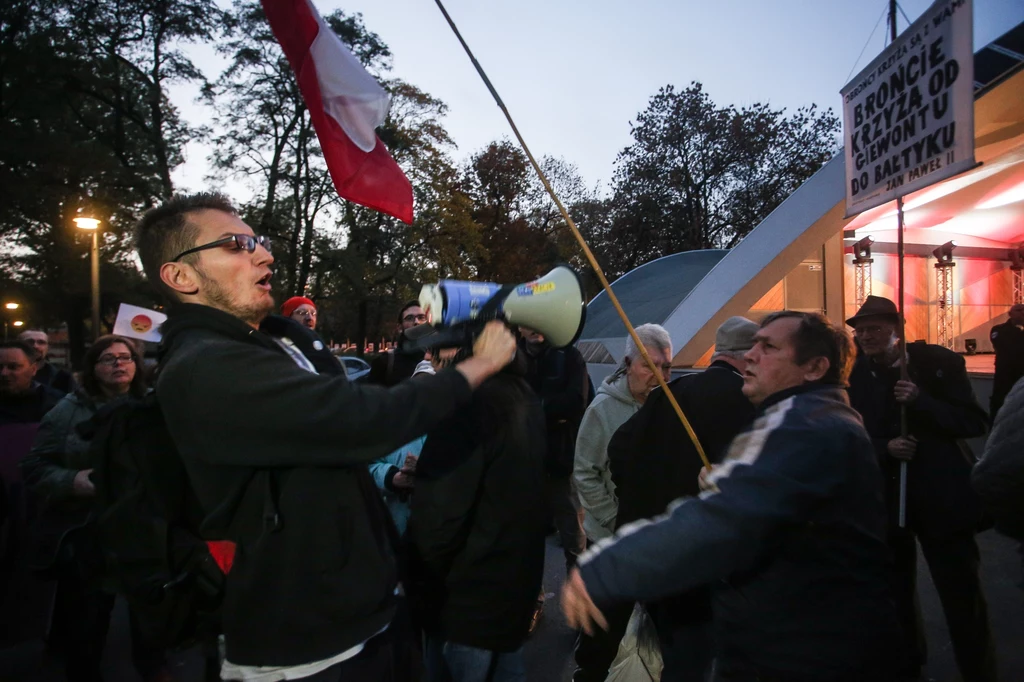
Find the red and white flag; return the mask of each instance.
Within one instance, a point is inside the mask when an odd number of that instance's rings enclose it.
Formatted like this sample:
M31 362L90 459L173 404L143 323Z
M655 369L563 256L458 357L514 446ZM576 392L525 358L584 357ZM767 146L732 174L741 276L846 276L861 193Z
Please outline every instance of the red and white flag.
M391 98L326 24L308 0L261 0L267 19L293 70L308 109L335 187L342 198L387 213L411 225L413 218L413 201L411 184L375 133L376 128L385 121Z

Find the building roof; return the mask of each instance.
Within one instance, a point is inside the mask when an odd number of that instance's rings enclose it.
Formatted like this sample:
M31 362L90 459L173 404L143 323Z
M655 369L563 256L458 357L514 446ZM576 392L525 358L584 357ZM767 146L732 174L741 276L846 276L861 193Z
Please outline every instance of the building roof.
M648 323L663 324L687 295L729 251L715 249L677 253L654 260L631 271L612 283L612 288L633 325L637 326ZM589 304L587 310L587 321L581 336L582 342L616 338L624 341L626 330L606 293L602 291ZM608 348L613 356L619 353L613 348Z

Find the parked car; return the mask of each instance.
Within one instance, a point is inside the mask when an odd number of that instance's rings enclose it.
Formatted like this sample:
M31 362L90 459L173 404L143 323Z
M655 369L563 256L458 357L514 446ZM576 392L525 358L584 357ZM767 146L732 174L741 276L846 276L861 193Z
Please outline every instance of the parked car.
M362 359L357 357L346 356L342 356L338 358L341 362L346 372L347 378L351 381L358 381L369 374L371 370L369 363Z

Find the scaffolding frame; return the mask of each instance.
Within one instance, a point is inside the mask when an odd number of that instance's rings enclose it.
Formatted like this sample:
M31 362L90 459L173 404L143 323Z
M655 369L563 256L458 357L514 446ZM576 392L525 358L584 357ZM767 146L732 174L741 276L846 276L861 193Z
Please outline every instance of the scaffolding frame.
M854 258L853 263L854 267L855 287L855 302L858 309L862 306L868 296L872 295L872 267L873 259L869 258Z
M955 331L954 291L953 284L955 263L950 262L935 263L937 291L937 344L952 350L954 345Z

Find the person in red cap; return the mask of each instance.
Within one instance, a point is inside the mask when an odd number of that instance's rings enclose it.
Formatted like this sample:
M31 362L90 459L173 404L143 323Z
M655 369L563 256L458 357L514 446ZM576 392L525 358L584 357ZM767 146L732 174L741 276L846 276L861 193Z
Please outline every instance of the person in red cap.
M315 330L317 319L317 310L313 301L307 298L299 296L295 296L286 300L281 308L282 315L297 321L312 330Z

